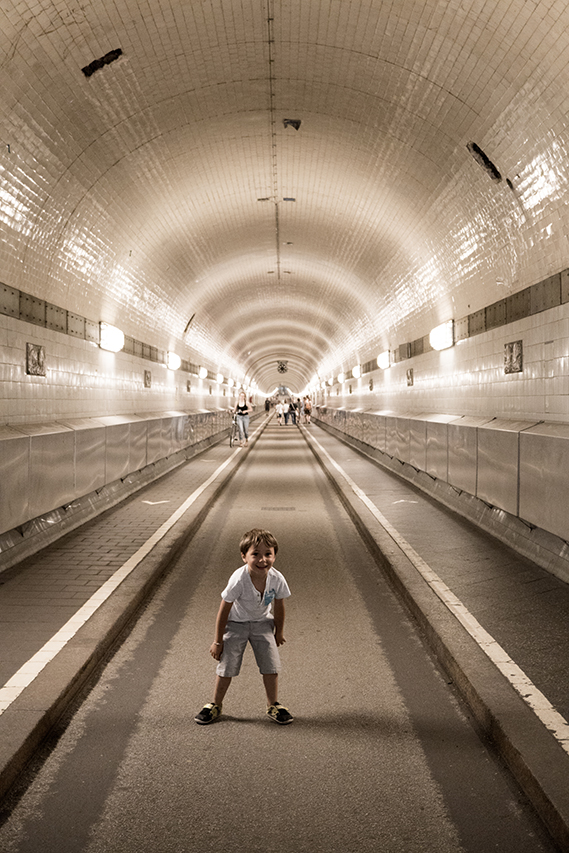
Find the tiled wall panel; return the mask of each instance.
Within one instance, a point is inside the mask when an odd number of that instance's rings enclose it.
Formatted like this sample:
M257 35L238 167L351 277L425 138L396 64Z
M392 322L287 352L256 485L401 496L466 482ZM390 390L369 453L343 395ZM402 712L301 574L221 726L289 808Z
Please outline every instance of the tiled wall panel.
M548 423L534 427L520 434L520 502L519 511L520 517L555 534L565 540L569 540L569 514L567 510L569 503L569 425Z
M43 426L29 427L20 426L20 429L30 434L29 489L29 507L30 517L34 518L57 507L62 506L72 501L75 496L74 452L75 438L73 431L52 424Z
M519 468L519 455L520 433L536 424L531 422L519 422L496 419L478 428L477 442L478 452L477 477L477 497L513 515L519 514L518 484L520 475Z
M164 413L164 417L157 415L149 419L112 416L95 419L70 419L57 423L0 427L0 480L2 484L2 499L0 503L0 534L39 516L44 515L146 466L162 457L147 458L147 450L174 453L228 428L231 419L227 413L203 412L197 413ZM169 437L164 443L163 424ZM188 428L199 423L201 428Z
M448 482L456 488L467 492L472 495L476 495L477 477L477 427L485 422L485 419L479 418L466 417L449 423L447 428L448 442Z
M30 437L6 427L0 427L0 469L2 488L2 493L0 503L0 532L12 529L30 518L29 505L30 492L28 487L29 475L30 447Z
M399 427L406 421L409 429L409 444L414 450L410 464L419 471L425 470L433 479L447 482L457 489L515 517L534 527L538 527L569 542L569 424L551 422L538 424L517 420L473 418L462 418L446 421L437 415L424 414L400 420ZM315 421L332 426L349 437L347 428L351 413L344 410L341 418L336 417L337 411L329 407L320 407L315 410ZM427 437L426 467L421 466L421 421ZM367 416L380 422L389 418L380 413L369 412ZM401 447L407 446L403 439ZM396 456L401 462L407 461Z

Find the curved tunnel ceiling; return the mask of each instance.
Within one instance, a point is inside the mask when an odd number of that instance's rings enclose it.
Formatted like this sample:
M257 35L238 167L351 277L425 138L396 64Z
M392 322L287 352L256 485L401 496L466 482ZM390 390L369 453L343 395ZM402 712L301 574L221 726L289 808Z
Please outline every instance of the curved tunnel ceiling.
M414 2L320 0L200 0L151 0L141 5L122 0L96 0L83 7L44 1L3 6L0 42L3 59L2 251L4 275L15 286L58 303L64 290L67 309L117 323L130 335L208 362L212 369L244 375L267 391L283 381L276 364L288 362L287 383L300 393L313 376L367 360L389 346L426 334L434 324L463 315L525 285L531 241L525 234L566 177L566 151L547 126L550 108L569 83L563 57L569 46L569 12L564 4L425 0ZM508 181L493 182L467 150L473 140L489 153ZM548 159L556 178L538 198L531 180ZM118 47L123 54L86 77L80 69Z

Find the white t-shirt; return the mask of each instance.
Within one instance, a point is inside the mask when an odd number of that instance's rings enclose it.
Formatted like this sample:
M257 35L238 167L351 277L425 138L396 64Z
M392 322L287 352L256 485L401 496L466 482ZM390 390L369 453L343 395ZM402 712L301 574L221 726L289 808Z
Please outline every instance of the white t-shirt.
M245 564L235 571L231 576L226 587L221 595L222 599L227 602L232 602L232 606L229 616L229 620L238 622L261 621L272 618L271 606L274 599L284 599L291 595L288 585L284 577L278 570L271 568L268 573L264 593L260 593L254 586L249 573L248 568Z

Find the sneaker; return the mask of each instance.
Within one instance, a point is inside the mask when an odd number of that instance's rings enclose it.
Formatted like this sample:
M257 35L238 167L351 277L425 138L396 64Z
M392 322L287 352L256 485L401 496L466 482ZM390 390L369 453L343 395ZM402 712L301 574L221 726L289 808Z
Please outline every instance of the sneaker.
M270 706L267 711L269 718L279 724L284 725L292 723L294 718L290 713L287 708L278 702Z
M201 725L206 725L215 721L221 713L221 706L214 703L207 703L202 709L194 718L195 722Z

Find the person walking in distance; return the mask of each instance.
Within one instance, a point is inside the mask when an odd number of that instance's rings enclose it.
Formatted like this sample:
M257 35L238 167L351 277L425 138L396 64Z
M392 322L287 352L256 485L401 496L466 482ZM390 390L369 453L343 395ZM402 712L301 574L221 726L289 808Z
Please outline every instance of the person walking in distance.
M232 411L237 415L237 421L239 432L241 446L248 445L249 416L252 409L246 398L245 391L240 391L237 403Z

